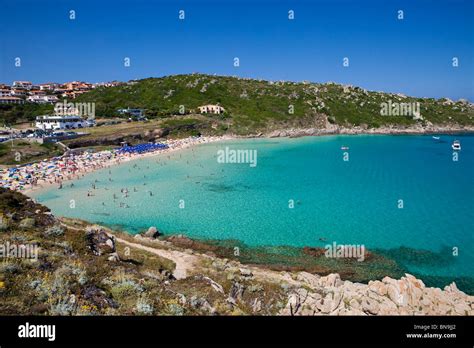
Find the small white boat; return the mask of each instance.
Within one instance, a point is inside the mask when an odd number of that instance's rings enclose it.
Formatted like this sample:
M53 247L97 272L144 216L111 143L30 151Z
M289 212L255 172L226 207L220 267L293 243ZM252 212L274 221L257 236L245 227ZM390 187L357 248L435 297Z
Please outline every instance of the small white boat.
M456 151L460 151L461 149L461 145L459 140L455 140L452 145L452 149Z
M433 136L431 137L435 140L440 140L440 137L438 136Z
M349 150L349 147L347 146L343 146L342 145L341 150Z

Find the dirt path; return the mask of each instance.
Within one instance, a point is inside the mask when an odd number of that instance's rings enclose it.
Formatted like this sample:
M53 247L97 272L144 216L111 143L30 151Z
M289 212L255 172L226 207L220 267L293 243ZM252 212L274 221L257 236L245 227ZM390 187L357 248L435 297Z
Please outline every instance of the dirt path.
M146 246L138 243L134 243L118 237L116 235L106 231L109 236L113 236L117 242L124 244L130 247L138 249L143 250L156 255L170 260L175 263L176 266L173 272L173 276L177 279L184 279L190 274L191 270L196 269L202 256L200 257L190 254L179 251L173 250L167 250ZM77 231L84 231L84 228L79 228L75 227L61 221L61 225L69 229Z
M183 279L187 277L191 272L191 271L196 269L202 256L200 257L190 254L179 251L173 250L167 250L155 248L136 243L134 243L118 237L114 235L117 242L124 244L130 247L142 250L159 256L170 260L174 262L176 266L175 270L173 272L173 276L177 279Z
M176 279L183 279L196 272L202 264L202 261L212 259L213 257L203 254L191 254L186 252L175 250L162 249L144 245L137 243L131 242L112 233L106 228L103 229L109 236L113 236L116 240L118 242L133 248L145 251L170 260L175 263L176 266L173 275ZM240 264L239 268L251 271L255 279L279 283L286 283L297 286L301 286L303 283L292 278L288 272L281 272ZM84 231L84 228L78 228L63 222L60 223L66 228L78 231Z

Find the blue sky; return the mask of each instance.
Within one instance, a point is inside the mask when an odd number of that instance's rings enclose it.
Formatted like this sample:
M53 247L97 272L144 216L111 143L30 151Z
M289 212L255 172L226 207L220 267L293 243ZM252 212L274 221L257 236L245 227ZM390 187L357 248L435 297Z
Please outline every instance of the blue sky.
M0 82L10 83L14 80L30 80L36 83L52 81L59 82L78 80L93 82L151 77L196 72L278 80L326 82L331 81L356 85L371 90L403 93L416 96L461 98L474 99L474 1L466 0L351 1L347 0L304 1L298 0L276 1L200 1L104 0L10 1L0 0L2 31L0 38ZM21 57L22 67L14 67L14 57ZM240 68L233 67L233 57L240 57ZM452 57L459 57L459 67L452 68ZM178 12L185 9L185 21L178 20ZM76 20L69 20L69 10L76 10ZM288 20L288 10L295 10L295 20ZM404 10L404 20L397 20L397 10ZM342 61L344 57L349 57L349 67L343 68ZM125 57L131 58L131 66L127 68L123 63Z

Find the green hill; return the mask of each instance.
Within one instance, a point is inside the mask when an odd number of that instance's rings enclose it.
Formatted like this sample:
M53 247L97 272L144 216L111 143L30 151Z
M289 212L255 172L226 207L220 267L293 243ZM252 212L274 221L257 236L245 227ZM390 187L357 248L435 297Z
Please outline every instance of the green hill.
M116 110L120 108L145 108L147 118L166 118L178 115L184 106L184 114L197 114L197 107L206 104L218 104L224 107L226 111L223 115L204 115L208 118L224 124L235 133L249 133L270 128L299 127L323 127L327 121L344 126L365 125L370 128L376 128L387 124L408 125L418 122L440 124L463 125L474 125L474 106L466 101L453 102L448 99L416 98L393 94L367 91L361 88L330 83L321 84L315 83L276 82L231 77L197 74L168 76L160 78L149 78L110 88L101 87L79 96L73 102L96 102L96 117L108 117L117 116ZM415 121L412 117L402 116L381 116L381 103L395 103L420 103L421 120ZM31 116L31 109L27 115L23 115L27 118Z

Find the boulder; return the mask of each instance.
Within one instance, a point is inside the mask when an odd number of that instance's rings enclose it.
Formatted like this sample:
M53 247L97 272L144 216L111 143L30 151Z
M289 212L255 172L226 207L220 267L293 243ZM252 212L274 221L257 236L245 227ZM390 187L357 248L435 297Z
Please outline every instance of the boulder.
M310 273L306 272L299 272L297 275L296 280L307 283L308 284L312 286L319 286L319 281L321 277L318 275L314 275Z
M260 299L259 298L255 298L255 299L252 304L252 309L254 313L259 312L260 312L262 308L262 304Z
M113 252L115 253L111 253L108 258L108 261L115 262L116 262L120 261L120 258L117 252Z
M425 285L422 280L415 278L414 276L407 273L405 275L407 280L415 287L420 289L424 289L425 287Z
M207 281L213 289L217 292L224 294L224 290L222 286L210 278L208 277L203 277L203 279Z
M234 303L242 298L245 288L246 287L238 282L233 282L232 286L229 293L229 299Z
M340 278L340 275L336 273L334 273L332 274L327 275L329 276L321 277L319 280L320 285L324 287L337 287L343 284L343 283Z
M362 310L367 313L374 315L378 314L380 309L379 303L376 301L370 298L366 297L367 298L363 298L361 305L362 305Z
M148 238L156 238L160 236L161 234L157 229L156 227L152 226L144 233L144 236Z
M104 231L102 229L88 228L86 232L86 238L87 244L89 248L95 255L99 256L105 254L111 254L116 253L115 238L110 236Z
M383 283L379 281L370 281L368 284L369 290L370 290L378 294L383 296L387 294L387 286Z
M456 282L452 282L449 286L445 286L444 290L448 292L459 292L459 291L455 283Z
M210 313L210 314L214 314L216 311L216 309L210 305L210 304L206 299L195 296L192 296L189 302L189 304L192 308L206 311Z

